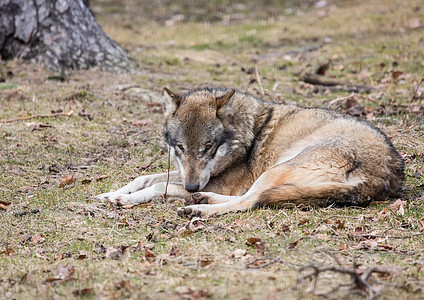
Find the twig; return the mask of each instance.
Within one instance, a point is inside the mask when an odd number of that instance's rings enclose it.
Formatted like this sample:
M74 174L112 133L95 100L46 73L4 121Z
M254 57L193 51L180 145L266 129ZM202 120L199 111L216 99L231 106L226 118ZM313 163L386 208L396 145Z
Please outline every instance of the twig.
M335 104L336 103L348 100L354 97L355 95L355 93L353 92L347 96L341 97L331 100L325 100L324 103L327 102L328 102L328 103L327 107L329 108Z
M315 85L332 86L343 86L348 87L355 88L359 90L369 91L376 90L376 88L372 86L346 82L333 78L311 73L305 73L301 78L302 81Z
M281 258L279 257L275 258L269 257L265 257L261 258L257 258L253 261L247 264L246 265L247 268L256 269L258 269L266 267L275 263L277 263L281 262ZM255 264L262 261L269 261L267 262L262 264L256 265Z
M368 298L372 299L378 295L373 288L370 282L368 281L373 273L387 274L391 273L389 271L375 267L371 267L361 274L355 261L354 260L352 268L346 268L331 266L318 267L314 265L304 267L299 270L301 272L312 268L312 272L303 276L298 279L298 284L302 283L306 279L311 278L314 280L313 285L314 293L315 293L319 275L326 272L332 272L349 275L352 279L352 288L359 290L364 290L368 292Z
M0 123L11 123L19 121L24 121L33 119L38 118L48 118L65 116L66 117L70 117L73 113L73 111L71 111L67 113L60 113L46 114L42 114L25 117L11 119L5 120L0 120Z
M353 234L352 237L369 238L380 238L399 239L406 239L424 235L424 233L415 233L417 234L413 234L404 236L393 236L383 235L365 234Z
M256 80L258 83L260 90L261 96L264 96L265 94L262 84L259 73L259 70L257 65L256 64L254 68L255 72L255 76Z
M410 103L412 103L413 99L414 100L416 96L416 94L421 84L424 80L424 74L423 74L421 79L416 88L414 89L412 98L411 99Z

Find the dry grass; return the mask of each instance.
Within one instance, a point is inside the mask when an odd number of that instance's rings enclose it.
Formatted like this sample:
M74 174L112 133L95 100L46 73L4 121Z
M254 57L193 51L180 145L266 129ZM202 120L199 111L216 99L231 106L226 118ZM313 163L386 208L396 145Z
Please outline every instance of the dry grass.
M0 120L61 111L74 111L73 116L21 121L0 125L0 299L49 299L77 297L105 298L198 299L205 298L228 299L333 298L371 297L380 294L386 299L420 298L424 283L424 211L423 202L424 143L422 113L414 113L411 105L422 105L423 85L417 99L412 100L412 92L423 74L423 22L420 1L336 1L321 9L300 5L295 6L294 13L275 4L275 9L252 10L249 1L244 8L219 1L217 7L230 16L243 12L244 18L224 24L220 21L201 23L195 18L169 27L162 24L172 18L170 5L150 15L132 1L122 1L118 7L107 1L91 1L95 12L104 29L115 39L129 49L144 68L137 74L109 74L93 71L69 72L64 82L47 79L53 74L38 66L15 61L0 64L0 72L8 85L0 85ZM267 99L283 102L296 102L306 106L325 107L328 100L347 95L347 91L314 93L314 87L299 81L299 75L331 60L328 75L345 80L380 87L375 93L355 95L359 111L389 135L407 161L407 175L402 208L390 206L394 199L365 208L300 210L294 209L268 209L230 214L205 220L189 220L178 217L175 212L181 201L166 203L160 201L128 210L121 210L94 201L92 196L121 186L137 176L167 170L166 156L160 136L163 106L160 94L163 86L183 90L203 85L235 87L256 94L260 89L247 70L258 64ZM318 267L331 266L353 271L360 276L370 267L385 269L385 274L371 274L370 288L361 289L346 273L332 271L320 274L315 287L312 277L298 281L314 269L301 269L309 266ZM72 175L76 182L59 188L61 180ZM316 50L306 52L301 50L316 45ZM148 121L149 125L141 126L135 121ZM344 103L335 109L346 111ZM215 16L204 16L213 21Z

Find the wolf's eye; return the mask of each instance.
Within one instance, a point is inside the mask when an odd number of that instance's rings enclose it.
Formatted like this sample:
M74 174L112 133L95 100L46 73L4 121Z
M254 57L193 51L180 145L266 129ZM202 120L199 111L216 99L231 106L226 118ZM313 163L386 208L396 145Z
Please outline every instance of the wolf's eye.
M206 152L210 149L212 148L212 144L211 143L207 143L204 148L204 152Z
M176 145L178 149L182 152L184 152L184 146L182 144L178 144Z

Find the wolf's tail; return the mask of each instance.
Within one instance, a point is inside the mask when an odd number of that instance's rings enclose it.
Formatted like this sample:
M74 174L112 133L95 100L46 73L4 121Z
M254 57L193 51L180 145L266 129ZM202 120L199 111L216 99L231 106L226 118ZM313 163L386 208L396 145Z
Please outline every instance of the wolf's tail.
M359 189L357 184L337 183L332 182L330 183L324 183L308 186L299 187L291 184L286 184L270 188L262 192L255 204L254 207L269 206L288 206L292 205L297 206L302 206L323 207L331 205L342 206L363 206L369 204L371 197L360 195Z

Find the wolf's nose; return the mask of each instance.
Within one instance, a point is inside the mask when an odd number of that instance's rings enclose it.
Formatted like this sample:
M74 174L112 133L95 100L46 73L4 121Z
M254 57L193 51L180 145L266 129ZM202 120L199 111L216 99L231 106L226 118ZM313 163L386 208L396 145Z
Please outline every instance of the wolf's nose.
M199 184L192 184L190 183L185 185L185 189L189 192L197 192L199 189Z

